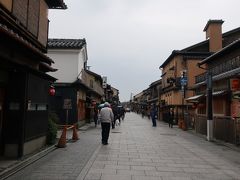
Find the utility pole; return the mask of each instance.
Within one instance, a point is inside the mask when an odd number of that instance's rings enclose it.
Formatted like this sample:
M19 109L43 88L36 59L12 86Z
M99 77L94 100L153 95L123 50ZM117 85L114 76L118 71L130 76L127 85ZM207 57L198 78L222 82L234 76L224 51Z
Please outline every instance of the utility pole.
M130 98L130 109L132 109L132 100L133 96L132 98L133 94L131 91Z
M182 97L182 114L183 122L185 123L185 127L187 127L187 123L185 117L183 116L185 116L184 112L185 114L184 109L184 101L186 94L186 88L188 79L187 78L187 73L186 75L187 71L185 70L184 69L181 73L181 80L180 78L181 83Z
M209 70L206 75L207 75L206 81L207 81L207 109L207 139L208 141L212 141L213 139L213 119L212 102L212 74Z

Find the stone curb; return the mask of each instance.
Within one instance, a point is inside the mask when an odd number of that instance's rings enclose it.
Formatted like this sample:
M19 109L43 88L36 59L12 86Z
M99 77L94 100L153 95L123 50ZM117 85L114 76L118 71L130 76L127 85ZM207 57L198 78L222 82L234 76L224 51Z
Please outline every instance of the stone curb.
M0 179L3 180L11 176L19 171L24 168L30 165L40 159L47 155L49 153L57 149L58 147L55 146L58 144L53 144L55 145L50 146L47 148L25 159L21 160L18 161L20 162L17 162L3 170L4 171L0 172ZM90 126L91 128L91 124L86 124L82 126L77 130L83 131L87 130ZM67 143L71 143L72 141L71 139L67 139Z
M49 147L40 152L33 155L21 161L16 163L12 166L7 168L0 173L0 179L5 179L9 177L17 172L22 169L33 163L41 158L45 156L49 153L53 151L57 148L55 145L53 145Z

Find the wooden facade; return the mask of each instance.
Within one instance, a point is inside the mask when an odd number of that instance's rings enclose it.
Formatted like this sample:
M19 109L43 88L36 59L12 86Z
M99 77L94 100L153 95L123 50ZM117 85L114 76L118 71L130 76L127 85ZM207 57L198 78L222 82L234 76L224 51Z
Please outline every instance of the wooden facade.
M52 4L46 1L34 0L0 0L0 87L0 156L13 157L21 157L37 150L46 144L46 138L48 119L48 110L49 104L48 99L49 95L48 93L50 84L56 79L45 73L54 70L51 66L53 61L43 54L46 52L48 32L48 24L47 13L49 8L53 8Z
M240 40L238 39L211 56L199 63L200 66L204 65L208 68L205 74L205 78L196 77L196 91L204 87L206 87L206 83L205 79L208 75L206 73L211 73L212 77L212 85L213 83L212 92L213 97L212 99L213 103L212 107L214 127L213 130L213 134L214 138L222 140L233 143L240 144L240 118L240 103L239 99L240 95ZM196 118L196 121L199 125L200 123L198 115ZM205 100L205 108L207 112L208 107ZM201 122L203 124L207 124L206 120ZM201 115L205 117L205 113ZM202 132L200 127L198 130Z
M215 52L221 50L222 47L225 47L235 40L239 38L240 28L235 29L222 34L221 25L222 27L223 21L221 20L209 20L206 25L204 29L206 36L207 40L201 42L181 50L174 50L172 53L160 67L162 71L162 88L161 99L160 103L164 121L169 121L167 116L169 108L173 107L175 112L175 120L184 119L192 122L188 123L192 125L196 114L206 114L206 97L205 99L206 84L198 85L198 88L196 90L196 84L200 81L202 82L206 80L205 70L208 68L206 64L204 64L199 69L198 64L208 57L209 57ZM217 99L220 98L225 99L229 97L226 94L221 92L216 92L219 90L214 90L216 91L214 105L215 111L218 112L222 111L228 104L223 104ZM186 79L186 83L182 83L183 75ZM223 112L227 113L229 111L227 109ZM221 71L218 69L214 69L214 71ZM221 86L227 86L227 81L225 84Z

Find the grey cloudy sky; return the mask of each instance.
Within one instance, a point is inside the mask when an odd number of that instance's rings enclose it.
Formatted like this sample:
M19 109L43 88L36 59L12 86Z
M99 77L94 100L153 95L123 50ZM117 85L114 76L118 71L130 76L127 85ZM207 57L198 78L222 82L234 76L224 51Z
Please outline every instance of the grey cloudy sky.
M50 10L49 14L50 24L49 38L85 38L87 42L88 58L88 65L92 67L90 70L108 78L108 83L120 90L120 101L129 101L131 93L136 94L147 88L151 82L160 79L161 73L159 67L166 59L171 54L172 50L179 50L199 42L205 40L205 35L203 29L209 19L221 19L225 21L223 25L223 32L239 27L239 14L240 0L203 0L199 1L195 0L98 0L64 0L68 7L68 10Z

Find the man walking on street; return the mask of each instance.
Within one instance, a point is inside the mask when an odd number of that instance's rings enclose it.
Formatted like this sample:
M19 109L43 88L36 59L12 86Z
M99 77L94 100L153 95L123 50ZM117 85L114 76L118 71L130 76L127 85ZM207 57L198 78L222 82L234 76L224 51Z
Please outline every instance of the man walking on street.
M151 109L150 114L152 121L152 126L155 127L156 127L156 122L157 114L157 110L155 104L152 104L152 105Z
M169 127L169 128L173 128L174 112L173 108L170 108L169 117L168 121Z
M114 120L114 116L111 107L110 109L110 104L107 102L104 103L104 108L101 109L99 114L99 118L101 122L102 132L102 143L103 145L107 145L108 143L109 134L110 130L111 124Z

